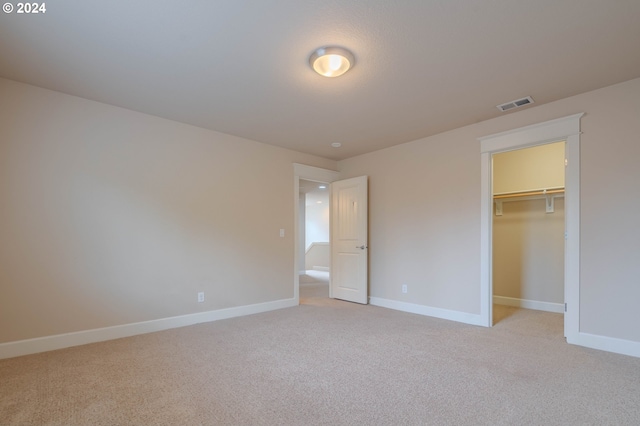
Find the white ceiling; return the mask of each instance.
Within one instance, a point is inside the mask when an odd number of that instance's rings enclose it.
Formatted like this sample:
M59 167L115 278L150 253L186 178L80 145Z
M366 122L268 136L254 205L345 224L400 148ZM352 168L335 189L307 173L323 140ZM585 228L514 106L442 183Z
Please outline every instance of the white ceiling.
M341 159L409 141L498 116L496 105L530 95L538 105L640 76L640 0L296 0L193 0L188 2L160 0L115 1L61 0L46 2L47 13L35 15L0 14L0 76L214 130L333 159ZM351 49L356 57L356 66L341 78L329 79L316 75L307 64L310 53L319 46L336 44ZM331 142L342 142L343 148L331 148Z

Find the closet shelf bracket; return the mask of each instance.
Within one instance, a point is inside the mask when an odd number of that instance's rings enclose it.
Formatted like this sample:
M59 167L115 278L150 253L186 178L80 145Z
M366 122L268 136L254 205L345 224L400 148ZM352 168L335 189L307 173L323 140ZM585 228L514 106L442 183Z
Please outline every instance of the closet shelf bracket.
M554 196L550 195L546 195L546 213L554 213Z
M498 216L502 216L503 214L503 205L502 200L495 200L495 215Z

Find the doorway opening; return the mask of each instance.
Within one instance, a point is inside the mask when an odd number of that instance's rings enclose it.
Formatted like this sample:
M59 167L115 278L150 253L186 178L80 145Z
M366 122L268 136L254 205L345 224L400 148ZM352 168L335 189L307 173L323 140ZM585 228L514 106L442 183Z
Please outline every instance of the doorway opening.
M564 314L564 251L565 213L564 202L565 180L565 141L514 150L492 153L493 217L492 237L493 301L494 305L493 324L510 317L522 308ZM544 332L563 334L561 317L536 314L532 312L525 315L535 315L539 321L546 321Z
M329 281L329 298L368 305L368 176L360 176L339 181L339 172L294 163L294 243L294 301L300 304L300 271L307 267L302 265L305 258L305 232L301 232L301 224L304 220L301 213L304 209L300 194L301 181L330 183L330 237L329 241L330 255L329 267L331 271Z
M299 277L300 303L309 303L317 299L329 299L330 270L330 210L329 206L330 196L329 184L325 182L318 182L300 178L299 183Z
M305 284L306 276L306 237L305 224L306 196L301 196L301 187L306 186L305 182L310 182L314 185L327 184L327 194L330 194L329 185L333 182L337 181L339 177L339 173L335 171L296 163L294 163L294 213L295 223L294 232L295 236L294 269L294 299L296 303L300 304L300 286ZM331 242L329 238L329 247L331 247ZM328 279L330 284L330 271Z

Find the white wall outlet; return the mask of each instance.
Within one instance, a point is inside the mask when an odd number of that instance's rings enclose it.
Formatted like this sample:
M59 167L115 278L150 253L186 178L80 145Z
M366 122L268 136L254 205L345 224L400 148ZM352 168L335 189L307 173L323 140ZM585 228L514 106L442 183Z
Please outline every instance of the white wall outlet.
M408 291L407 285L405 284L403 284L402 287L402 293L405 293L405 295Z
M285 229L280 229L279 234L279 235L281 238L285 236Z
M198 303L201 303L205 301L205 296L204 292L198 292L197 297Z

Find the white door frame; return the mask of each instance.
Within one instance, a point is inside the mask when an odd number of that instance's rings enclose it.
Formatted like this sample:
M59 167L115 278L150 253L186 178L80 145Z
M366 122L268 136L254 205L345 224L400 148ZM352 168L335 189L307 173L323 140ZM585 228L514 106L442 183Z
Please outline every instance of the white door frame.
M493 325L492 307L493 303L492 258L493 199L492 194L492 154L555 142L566 141L565 156L567 163L565 171L565 253L564 265L565 309L565 335L569 343L574 343L579 335L580 250L580 199L580 119L585 113L580 113L569 116L480 138L481 150L481 297L480 315L483 326L489 327Z
M300 179L320 182L329 184L339 179L340 173L335 171L301 164L297 163L293 163L294 171L294 258L294 303L299 304L299 251L299 229L300 225L299 220L299 183Z

